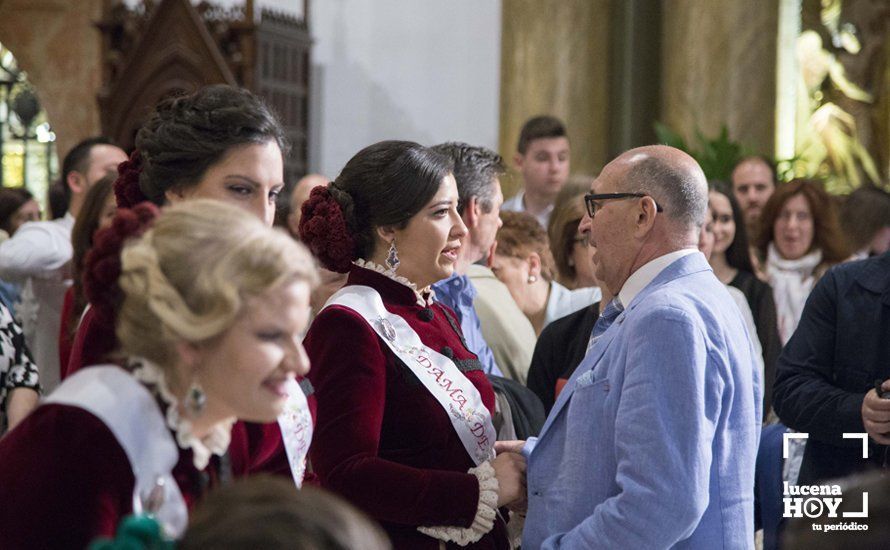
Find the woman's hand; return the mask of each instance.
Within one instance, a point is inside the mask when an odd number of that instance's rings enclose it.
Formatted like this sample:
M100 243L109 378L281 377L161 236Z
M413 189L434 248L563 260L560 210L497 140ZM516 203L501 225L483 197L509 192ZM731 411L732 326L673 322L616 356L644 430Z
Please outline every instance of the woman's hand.
M526 499L526 461L521 455L514 452L502 452L491 463L499 484L498 497L498 507L503 506Z

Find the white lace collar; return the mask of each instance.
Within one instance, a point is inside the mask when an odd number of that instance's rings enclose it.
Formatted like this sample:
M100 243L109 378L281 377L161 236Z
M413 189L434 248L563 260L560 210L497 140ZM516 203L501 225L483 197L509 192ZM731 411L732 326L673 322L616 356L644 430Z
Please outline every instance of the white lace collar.
M429 286L419 290L415 284L406 278L398 275L393 270L371 261L359 258L352 263L356 266L371 270L383 275L409 288L415 293L417 306L424 307L430 307L433 303L435 299L435 291Z
M166 406L165 417L167 425L174 433L178 446L184 450L191 449L193 453L193 464L199 470L205 470L212 454L223 455L229 447L232 427L236 419L230 419L215 425L207 436L200 438L193 435L191 421L180 416L179 409L179 401L168 388L164 374L160 367L143 358L131 360L129 364L135 378L154 389Z

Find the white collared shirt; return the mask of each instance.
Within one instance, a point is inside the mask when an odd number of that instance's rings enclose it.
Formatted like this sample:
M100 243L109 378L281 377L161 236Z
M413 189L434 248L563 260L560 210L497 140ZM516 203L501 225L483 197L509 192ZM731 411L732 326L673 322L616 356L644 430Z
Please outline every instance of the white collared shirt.
M554 208L554 204L550 204L544 211L537 215L533 214L527 210L524 200L524 191L520 190L517 194L504 202L501 207L501 211L526 212L534 216L541 225L546 229L548 228L549 220Z
M7 280L24 282L20 303L16 309L16 316L20 319L27 344L38 367L41 386L48 394L59 384L60 373L58 344L61 326L61 315L65 293L71 284L70 265L73 253L71 234L75 219L69 212L64 217L49 221L28 222L22 225L12 238L0 244L0 277Z
M700 252L695 248L686 248L663 255L652 260L642 266L630 275L621 289L618 294L621 304L626 308L630 305L634 298L648 285L665 269L674 262L679 259L688 255Z

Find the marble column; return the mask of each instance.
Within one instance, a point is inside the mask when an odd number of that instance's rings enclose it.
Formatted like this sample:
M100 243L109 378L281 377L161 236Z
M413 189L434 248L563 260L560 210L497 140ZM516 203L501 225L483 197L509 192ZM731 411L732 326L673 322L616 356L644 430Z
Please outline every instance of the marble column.
M551 114L560 118L566 123L572 147L572 173L595 173L605 162L607 153L609 78L609 24L611 0L502 0L502 36L499 150L510 166L514 157L520 128L528 118L541 114ZM505 195L511 196L522 183L516 176L503 182Z
M724 124L728 127L730 136L752 151L770 155L774 153L776 104L776 55L778 23L778 3L774 0L662 0L662 15L661 120L689 140L699 128L707 137L716 136Z

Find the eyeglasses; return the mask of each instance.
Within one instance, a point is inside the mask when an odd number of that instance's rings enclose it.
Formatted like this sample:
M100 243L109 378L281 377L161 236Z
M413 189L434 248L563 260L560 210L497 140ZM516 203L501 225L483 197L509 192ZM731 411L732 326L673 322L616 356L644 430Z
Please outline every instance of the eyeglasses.
M636 198L651 197L650 195L639 193L609 193L597 194L591 193L584 196L585 203L588 215L592 218L594 217L597 209L598 208L597 201ZM656 212L663 212L663 208L656 202Z

